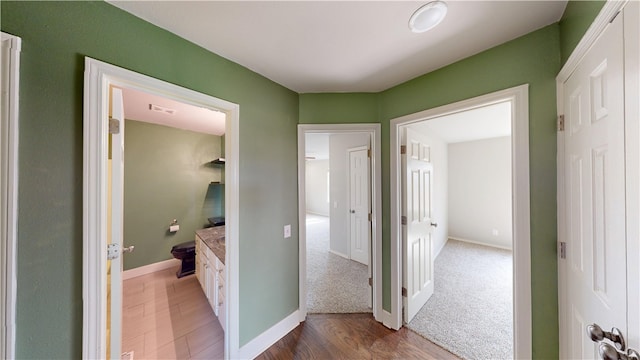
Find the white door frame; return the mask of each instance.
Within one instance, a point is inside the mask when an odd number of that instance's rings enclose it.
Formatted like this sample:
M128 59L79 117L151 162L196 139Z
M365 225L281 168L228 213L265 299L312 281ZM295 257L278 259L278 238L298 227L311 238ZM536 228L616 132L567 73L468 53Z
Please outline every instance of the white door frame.
M106 288L107 186L107 168L108 132L107 123L110 85L130 88L198 106L222 110L227 114L225 152L227 160L225 167L225 211L227 215L226 226L226 262L225 281L228 290L226 305L227 315L224 338L225 358L237 358L239 351L239 245L238 237L239 211L238 207L239 193L238 184L239 162L239 105L93 59L86 57L84 81L83 192L83 358L88 359L106 358Z
M370 138L372 156L371 161L371 184L372 217L371 250L373 281L373 316L378 321L383 322L382 297L382 241L381 162L381 124L307 124L298 126L298 184L299 234L299 305L300 323L306 319L307 312L306 257L306 215L306 202L305 195L306 191L305 172L305 135L309 133L367 133Z
M19 116L19 77L21 42L21 38L1 32L2 48L8 50L8 58L3 57L0 61L2 65L0 76L8 76L0 81L2 85L2 103L0 129L0 180L0 280L0 315L3 319L0 332L0 359L10 359L15 358L15 325L17 282L17 228L18 206L18 148Z
M584 56L609 24L614 16L624 8L624 15L625 111L625 152L627 212L627 283L640 283L640 225L636 219L629 219L630 214L640 214L640 147L638 143L640 139L640 105L638 101L640 97L640 27L640 5L635 1L607 1L596 18L572 53L556 78L557 92L557 112L559 117L564 114L564 84L577 67ZM565 169L564 156L565 136L564 132L557 132L557 167L558 243L567 238L567 225L565 215ZM566 358L569 339L568 325L562 315L568 311L567 276L567 263L558 257L558 290L560 358ZM637 349L640 345L640 310L636 305L640 303L640 294L637 289L627 293L628 332L624 333L628 346Z
M531 358L532 354L531 345L531 284L530 221L529 150L529 121L528 84L507 89L393 119L390 128L390 156L391 236L391 322L387 325L398 330L402 325L402 297L401 293L402 275L402 238L400 221L401 211L401 173L400 148L402 127L418 122L472 109L499 102L510 101L512 112L512 147L513 227L513 259L514 351L514 358Z

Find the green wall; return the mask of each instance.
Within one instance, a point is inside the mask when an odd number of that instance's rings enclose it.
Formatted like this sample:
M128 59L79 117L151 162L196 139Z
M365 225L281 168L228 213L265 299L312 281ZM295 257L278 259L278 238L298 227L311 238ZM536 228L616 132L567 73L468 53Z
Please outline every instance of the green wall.
M170 252L172 246L187 241L193 241L195 230L204 228L208 217L223 215L224 207L220 192L221 185L211 185L211 182L221 182L222 165L211 165L210 161L221 156L221 137L217 136L127 119L125 129L124 196L124 246L135 245L135 252L124 255L124 269L126 270L173 258ZM181 230L173 233L167 231L172 219L177 219Z
M300 94L299 100L300 106L299 115L300 123L306 123L310 124L319 123L378 123L378 107L380 94L376 93L321 93L319 94Z
M298 121L298 94L261 76L112 6L102 2L43 2L1 1L1 30L22 37L20 96L18 256L17 331L17 357L23 359L80 359L82 346L82 275L83 83L84 57L87 56L233 102L240 105L240 156L239 160L240 212L240 344L244 344L297 309L298 295L297 192L291 190L297 187L296 151L296 125ZM284 240L282 234L283 224L292 224L292 238Z
M565 9L565 11L559 23L560 27L560 51L562 64L564 64L581 39L584 34L604 5L606 1L602 0L593 0L589 1L569 1Z
M19 186L17 354L19 358L80 358L82 342L82 101L84 56L88 56L240 104L240 341L241 346L298 308L297 191L296 146L296 123L381 122L383 146L383 269L384 309L390 309L389 158L389 121L393 118L525 83L530 85L531 250L532 254L533 358L558 358L556 255L555 75L602 5L572 0L560 24L555 24L377 94L296 94L250 71L107 4L99 2L2 2L1 30L23 38L20 92L20 182ZM282 225L291 223L293 238L282 240Z
M390 119L523 84L529 84L530 127L531 231L533 330L533 358L558 358L557 278L556 267L556 190L555 77L560 68L558 24L554 24L509 42L407 82L376 95L366 95L375 103L378 118L382 125L383 257L383 308L389 311L391 306L390 279L390 206L390 163L389 159ZM362 109L362 101L349 102L354 98L359 101L364 94L301 94L300 107L300 122L333 123L332 117L348 122L356 122L364 116L372 115ZM353 117L356 121L347 121Z
M558 358L557 274L556 251L556 116L555 77L560 68L558 24L554 24L391 89L383 93L381 110L383 154L389 154L389 119L523 84L529 84L530 198L531 223L532 295L533 358L540 359ZM384 176L383 199L389 202L389 176ZM389 231L384 231L383 253L389 254ZM388 230L389 208L383 207L383 226ZM388 155L383 158L383 174L389 174L389 161ZM387 260L383 265L383 273L388 275L390 265ZM385 307L391 299L385 296Z

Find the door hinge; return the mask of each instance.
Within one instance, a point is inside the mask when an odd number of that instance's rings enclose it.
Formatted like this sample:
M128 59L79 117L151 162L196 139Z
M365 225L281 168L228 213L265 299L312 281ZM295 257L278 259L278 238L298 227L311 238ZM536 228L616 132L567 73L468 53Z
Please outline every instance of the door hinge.
M120 248L119 244L116 244L112 243L107 245L107 259L109 260L113 260L118 258L120 254Z
M559 248L560 258L562 259L566 259L566 242L560 242L559 244Z
M369 286L373 286L373 279L370 277L368 280Z
M613 23L615 19L620 13L622 11L617 11L619 12L616 12L610 20L609 23Z
M120 120L113 118L110 117L109 120L109 133L112 134L119 134L120 132Z
M406 154L406 145L401 145L400 148L400 154Z
M559 132L563 132L565 128L565 119L564 115L560 115L558 116L557 125L557 129Z
M371 149L367 149L367 157L370 158L371 158Z
M402 287L401 291L402 297L407 297L407 289L404 287Z
M407 225L407 217L405 216L401 216L401 224L403 225Z
M372 220L372 215L370 212L368 215L368 221L371 222Z

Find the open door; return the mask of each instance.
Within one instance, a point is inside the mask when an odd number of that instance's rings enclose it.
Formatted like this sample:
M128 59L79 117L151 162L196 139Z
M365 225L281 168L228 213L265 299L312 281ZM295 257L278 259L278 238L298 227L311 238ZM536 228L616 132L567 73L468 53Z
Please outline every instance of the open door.
M371 200L370 149L367 145L362 147L348 149L349 163L349 228L350 258L367 266L368 279L372 279L371 234L372 230L371 223ZM368 307L372 309L372 300L373 296L372 287L372 282L369 280L369 286Z
M431 149L425 137L406 127L403 147L401 151L402 159L402 182L403 214L402 218L403 230L403 289L404 323L410 322L417 313L433 294L434 289L432 228L438 225L432 219L433 212L432 203L433 175L433 165L431 161Z
M365 265L369 265L370 261L369 256L370 251L371 228L369 219L370 209L370 183L368 146L351 149L348 150L349 158L349 220L350 258Z
M122 271L123 267L121 252L123 245L123 221L122 214L124 195L123 187L124 181L124 115L122 90L111 86L110 91L110 117L109 121L110 153L108 164L108 183L107 240L108 255L107 270L107 359L121 359L122 312Z

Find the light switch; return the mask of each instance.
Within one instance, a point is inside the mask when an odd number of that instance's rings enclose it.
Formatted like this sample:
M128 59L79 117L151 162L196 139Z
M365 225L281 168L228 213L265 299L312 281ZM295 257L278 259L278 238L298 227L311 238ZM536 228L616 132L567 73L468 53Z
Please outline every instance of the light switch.
M291 236L291 225L285 225L284 228L284 238L290 238Z

